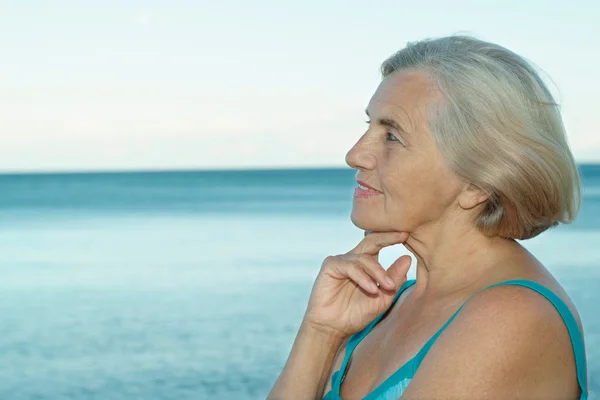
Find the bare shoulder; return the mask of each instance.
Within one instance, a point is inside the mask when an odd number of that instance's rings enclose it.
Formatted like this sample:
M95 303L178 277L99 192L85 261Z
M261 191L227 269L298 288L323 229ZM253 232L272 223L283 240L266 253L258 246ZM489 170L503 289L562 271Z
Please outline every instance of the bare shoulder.
M488 288L473 295L434 344L424 359L402 399L440 398L451 399L465 399L469 398L486 399L508 398L515 399L577 399L579 393L574 356L569 333L561 316L552 303L539 293L526 287L515 285L503 285Z

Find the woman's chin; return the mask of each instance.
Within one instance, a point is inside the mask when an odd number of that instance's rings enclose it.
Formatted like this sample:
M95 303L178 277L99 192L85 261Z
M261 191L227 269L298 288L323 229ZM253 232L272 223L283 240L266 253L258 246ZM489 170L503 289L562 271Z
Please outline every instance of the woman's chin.
M375 222L375 218L367 213L357 212L357 210L353 209L350 218L353 224L358 228L362 230L371 231L377 231L377 225Z

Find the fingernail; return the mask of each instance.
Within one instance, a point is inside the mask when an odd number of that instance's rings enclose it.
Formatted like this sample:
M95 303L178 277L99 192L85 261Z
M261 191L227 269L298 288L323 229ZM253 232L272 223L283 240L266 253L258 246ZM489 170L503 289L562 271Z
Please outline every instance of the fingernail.
M395 287L395 283L390 277L386 277L385 280L385 281L389 286L394 287Z

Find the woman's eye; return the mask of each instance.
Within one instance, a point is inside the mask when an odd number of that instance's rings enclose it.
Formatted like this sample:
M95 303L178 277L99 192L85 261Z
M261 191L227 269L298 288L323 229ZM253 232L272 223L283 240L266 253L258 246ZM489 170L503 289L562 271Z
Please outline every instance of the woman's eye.
M399 141L391 132L387 132L387 139L390 141L396 141L400 142Z
M403 144L401 141L399 141L397 137L392 134L393 133L389 132L390 131L386 132L387 140L390 141L395 141L400 143ZM371 122L372 121L368 120L364 123L370 124Z

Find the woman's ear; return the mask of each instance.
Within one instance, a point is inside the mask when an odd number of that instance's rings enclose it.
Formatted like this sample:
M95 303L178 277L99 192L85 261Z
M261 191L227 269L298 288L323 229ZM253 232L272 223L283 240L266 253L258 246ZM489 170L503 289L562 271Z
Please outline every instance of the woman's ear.
M463 209L471 209L487 201L490 196L488 193L470 183L460 194L458 198L459 204Z

